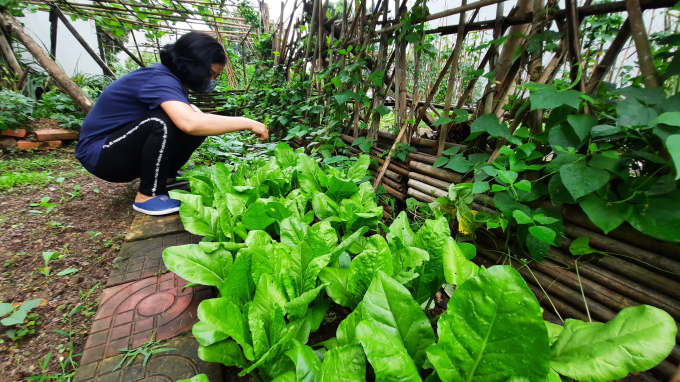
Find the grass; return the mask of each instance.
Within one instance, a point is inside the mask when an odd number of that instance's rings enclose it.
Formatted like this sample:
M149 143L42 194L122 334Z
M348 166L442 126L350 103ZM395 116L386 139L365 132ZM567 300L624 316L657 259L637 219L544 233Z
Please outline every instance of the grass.
M0 161L0 173L9 172L30 172L61 164L65 164L69 161L57 158L54 154L49 154L47 155L37 155L26 158L16 158Z
M67 178L74 177L85 171L76 161L66 158L59 158L56 153L51 153L44 155L32 155L28 157L16 157L9 159L0 160L0 192L5 192L16 187L42 187L54 181L53 171L46 170L50 168L60 168L59 174Z
M39 173L34 171L32 172L7 172L0 175L0 191L6 191L11 189L16 186L43 186L47 184L52 177L50 171L43 171Z

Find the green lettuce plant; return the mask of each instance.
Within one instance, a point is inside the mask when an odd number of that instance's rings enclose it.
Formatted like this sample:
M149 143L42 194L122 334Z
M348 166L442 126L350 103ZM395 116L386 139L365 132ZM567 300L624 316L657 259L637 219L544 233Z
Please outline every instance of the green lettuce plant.
M203 242L167 248L162 255L166 266L193 285L213 285L219 292L219 297L201 302L193 333L200 344L198 354L202 360L241 368L240 376L250 375L258 381L364 381L368 378L384 381L542 381L557 382L563 376L587 382L604 382L655 366L671 352L677 330L673 319L661 310L646 305L625 309L607 324L567 320L563 327L544 322L538 301L517 271L507 266L480 268L470 261L476 254L471 244L458 243L452 238L446 211L468 214L475 186L452 186L453 200L439 201L438 218L424 220L414 232L405 212L401 212L390 226L378 226L383 210L375 204L376 195L364 178L368 164L367 157L360 158L351 168L332 168L280 144L272 157L247 170L241 165L200 168L187 174L193 192L172 194L183 203L179 214L188 231L205 237ZM309 338L322 324L332 301L351 310L340 324L334 337L309 347ZM509 214L531 234L535 227L555 227L562 221L546 212L517 207ZM451 298L445 313L430 320L425 312L444 283ZM495 202L503 214L515 201ZM478 213L475 220L491 219Z

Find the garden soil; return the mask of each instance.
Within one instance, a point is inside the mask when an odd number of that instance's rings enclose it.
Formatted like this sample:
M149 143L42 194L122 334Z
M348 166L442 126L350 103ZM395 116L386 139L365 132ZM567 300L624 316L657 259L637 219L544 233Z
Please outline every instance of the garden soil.
M12 171L11 163L17 160L55 158L56 165L35 171L48 171L52 179L46 184L18 187L0 193L0 302L20 303L34 299L42 299L40 305L29 312L26 328L34 332L13 341L5 333L10 327L0 326L0 338L5 342L0 345L0 381L19 381L31 376L43 374L37 360L44 361L47 354L51 352L52 356L47 368L49 376L62 371L58 361L61 356L67 361L69 352L69 338L55 330L69 332L68 313L78 305L85 306L72 317L71 328L75 354L81 353L109 273L111 264L133 219L131 206L136 192L136 184L115 184L102 181L87 173L73 157L73 146L56 152L14 155L2 155L0 165L5 164L5 172ZM46 196L51 197L50 203L56 203L55 209L47 215L28 211L46 209L29 205ZM37 269L44 267L43 254L47 251L57 251L60 258L50 261L50 276L45 276ZM79 269L76 273L64 276L56 275L67 268ZM67 178L62 184L63 194L55 180L60 177ZM79 196L70 195L76 185L80 185ZM72 368L67 366L66 373L72 372Z

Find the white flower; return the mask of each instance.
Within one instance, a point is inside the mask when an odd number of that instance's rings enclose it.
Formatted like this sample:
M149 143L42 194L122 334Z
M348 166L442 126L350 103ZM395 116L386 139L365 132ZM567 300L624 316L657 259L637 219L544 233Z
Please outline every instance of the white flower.
M59 358L60 363L61 362L65 359L64 358L63 356Z

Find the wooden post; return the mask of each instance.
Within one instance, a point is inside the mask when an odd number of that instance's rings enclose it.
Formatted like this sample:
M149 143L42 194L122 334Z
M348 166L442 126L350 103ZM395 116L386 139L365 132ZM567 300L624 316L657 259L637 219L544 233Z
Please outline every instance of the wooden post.
M247 76L246 63L245 44L245 39L247 38L247 34L246 37L241 41L242 49L242 60L244 83L247 83Z
M403 36L401 40L397 42L397 48L398 52L396 57L395 72L397 76L395 83L397 87L395 90L397 110L397 116L396 121L398 124L402 124L406 115L407 98L406 79L407 71L406 52L407 45L406 36ZM407 10L405 6L404 8L398 8L397 11L400 17L403 17ZM403 143L407 143L406 136L405 138L402 133L401 142ZM415 105L412 106L415 110Z
M103 40L101 34L102 34L100 26L96 26L96 32L100 57L101 57L104 62L107 63L107 62Z
M385 62L387 54L388 34L382 34L380 38L380 43L378 51L378 70L383 70L387 75L387 67ZM377 139L380 125L381 115L378 113L372 113L371 124L368 133L368 137ZM381 92L382 88L377 89L372 100L373 102L371 109L381 107L384 102L384 98ZM389 5L388 0L385 0L383 4L383 22L386 23L388 15L388 7ZM383 82L385 81L385 77L383 75Z
M116 78L114 74L111 70L101 58L96 54L70 22L56 5L51 9L78 41L81 45L100 67L103 71L105 75ZM54 49L56 49L56 26L54 32L55 41L53 43Z
M141 67L145 67L146 66L143 61L141 61L128 49L117 39L108 32L103 29L100 30L120 48L134 61Z
M9 65L10 68L16 77L16 78L20 78L22 76L23 72L19 63L18 62L9 42L0 28L0 51L2 51L2 54Z
M647 34L642 17L642 13L639 0L626 0L626 6L628 13L631 26L633 40L635 44L638 55L638 59L643 81L645 87L660 87L660 82L655 67Z
M458 64L458 60L466 34L465 31L465 11L460 14L460 19L455 48L452 54L453 58L448 83L445 101L444 111L443 115L449 118L450 112L451 100L454 82ZM452 123L447 123L440 126L439 142L438 143L437 156L440 157L444 154L441 153L445 150L445 145L449 129ZM465 6L467 2L466 0L462 0L462 6Z
M316 14L318 10L320 0L314 0L313 6L313 10L310 19L310 23L309 27L307 31L308 32L306 46L304 54L304 65L301 71L302 75L302 79L304 82L308 61L309 63L309 57L311 46L312 35L314 32L314 23ZM309 96L311 91L311 80L307 88L307 96ZM311 78L311 72L310 74L310 80Z
M50 53L53 59L56 59L57 37L58 19L57 14L55 10L56 6L52 5L51 4L49 13L50 29Z
M581 65L580 42L580 37L579 30L580 22L576 8L576 4L575 0L566 0L567 20L567 34L568 48L570 63L570 78L572 82L576 80L580 65ZM581 91L584 91L585 83L582 75L576 88Z
M143 63L144 63L143 57L140 50L134 34L134 30L131 30L130 33L132 37L136 49L139 56L139 60Z
M373 186L375 191L381 183L383 177L388 167L392 157L394 151L398 142L400 142L408 126L408 121L412 118L415 111L420 100L421 93L418 93L411 107L408 118L404 120L401 128L399 133L396 138L387 157L384 162L377 176Z
M531 34L533 36L542 33L544 25L545 15L542 11L544 8L543 0L533 0L533 5L532 9L533 13L533 22ZM542 66L543 48L531 53L528 67L530 80L535 83L541 76ZM543 130L543 109L538 109L529 113L527 117L527 122L533 135L540 134ZM541 144L537 142L537 147L540 149ZM510 134L515 133L512 130Z
M45 52L24 30L21 25L15 17L4 12L0 12L0 21L7 29L11 31L32 55L36 61L40 64L57 83L61 89L69 95L85 112L89 112L94 104L93 102L85 93Z

